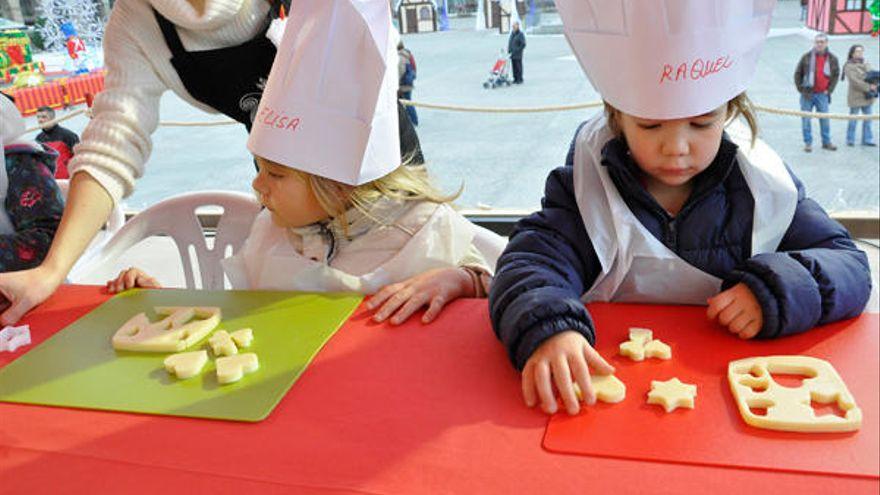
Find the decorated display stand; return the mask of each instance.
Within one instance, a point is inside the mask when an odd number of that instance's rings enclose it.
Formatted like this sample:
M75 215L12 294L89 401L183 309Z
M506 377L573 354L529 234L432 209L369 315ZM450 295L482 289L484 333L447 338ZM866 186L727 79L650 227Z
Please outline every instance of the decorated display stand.
M521 22L521 18L525 15L528 9L526 2L523 0L480 0L478 5L477 20L477 29L498 29L501 34L509 33L513 22Z
M808 0L806 27L830 34L864 34L871 33L873 24L870 8L880 9L880 0Z
M0 33L0 90L14 97L16 105L23 115L33 115L39 107L62 108L86 102L104 88L104 71L100 67L97 56L103 37L103 21L94 3L88 0L43 0L40 4L40 9L46 21L39 28L47 52L61 52L64 66L62 71L48 72L44 63L35 59L31 42L26 33L14 30L8 30Z
M395 7L397 13L401 34L427 32L434 32L438 30L438 7L436 1L432 0L397 0Z

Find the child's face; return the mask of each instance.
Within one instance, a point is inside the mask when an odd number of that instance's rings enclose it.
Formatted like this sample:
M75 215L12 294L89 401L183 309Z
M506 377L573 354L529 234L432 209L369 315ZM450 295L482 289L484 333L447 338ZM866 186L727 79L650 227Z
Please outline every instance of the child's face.
M322 208L309 184L301 175L286 167L275 164L258 157L256 160L259 171L257 176L253 181L253 188L257 191L260 203L272 213L273 222L280 227L302 227L328 218L329 214Z
M669 120L652 120L639 118L622 112L618 115L620 126L635 161L643 172L651 179L668 186L675 187L687 184L690 180L708 167L714 159L719 149L727 115L726 104L709 113L688 118Z

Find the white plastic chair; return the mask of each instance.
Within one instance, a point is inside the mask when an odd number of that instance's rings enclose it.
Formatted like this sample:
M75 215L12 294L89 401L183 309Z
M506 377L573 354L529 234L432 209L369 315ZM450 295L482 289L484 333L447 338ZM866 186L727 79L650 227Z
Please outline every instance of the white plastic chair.
M229 191L206 191L187 193L163 200L133 216L113 237L89 263L89 268L94 269L109 261L114 260L127 250L144 239L159 235L168 235L176 244L184 271L185 282L188 289L197 288L190 251L194 251L198 265L200 277L200 288L208 290L224 290L224 274L220 261L241 248L260 209L259 203L249 194ZM219 206L223 211L216 228L213 246L209 249L203 228L196 214L197 208Z
M71 270L71 274L77 274L90 265L90 261L125 224L125 216L120 204L116 204L111 211L108 220L100 232L99 231ZM68 179L58 179L56 182L66 203L70 184Z

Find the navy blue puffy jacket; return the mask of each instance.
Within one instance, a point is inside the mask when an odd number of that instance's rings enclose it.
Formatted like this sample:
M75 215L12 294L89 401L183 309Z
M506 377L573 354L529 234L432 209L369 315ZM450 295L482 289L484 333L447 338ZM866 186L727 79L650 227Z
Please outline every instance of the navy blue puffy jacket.
M653 235L690 264L723 280L722 290L743 281L750 288L762 306L764 325L756 337L773 338L805 331L815 326L855 316L863 310L870 295L871 283L867 256L855 246L845 228L830 218L816 202L806 197L802 183L792 174L799 195L795 215L776 252L751 256L751 236L754 201L736 161L737 146L725 138L713 163L695 179L693 192L677 216L672 218L641 185L637 165L631 160L624 140L614 138L602 151L602 162L632 212ZM573 181L574 141L563 166L552 171L547 180L541 210L519 221L498 263L489 298L493 327L517 369L521 369L538 346L549 337L566 330L578 331L594 346L596 335L594 325L580 298L593 284L601 268L576 204Z

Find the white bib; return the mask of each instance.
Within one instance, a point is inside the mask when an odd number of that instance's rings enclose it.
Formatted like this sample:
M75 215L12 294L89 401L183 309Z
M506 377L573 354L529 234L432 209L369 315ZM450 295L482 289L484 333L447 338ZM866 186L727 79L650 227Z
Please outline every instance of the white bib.
M474 226L463 217L457 214L447 205L439 205L429 219L394 256L365 274L354 275L306 257L296 251L285 235L285 230L273 224L270 211L262 211L256 219L250 235L243 249L237 254L222 261L225 272L234 288L243 289L285 290L316 292L357 292L370 295L388 284L398 282L432 269L454 266L467 255L474 238ZM368 242L363 242L363 247L369 249Z
M599 114L586 123L577 135L574 162L574 179L576 200L587 232L601 264L601 271L593 285L582 297L585 302L598 301L705 305L708 298L719 292L722 280L689 264L652 235L631 212L601 162L601 150L614 136L608 128L604 114ZM740 123L734 122L727 131L731 140L738 145L737 162L754 199L754 210L751 255L775 251L793 219L797 201L797 190L780 157L762 141L758 140L753 149L748 134Z

